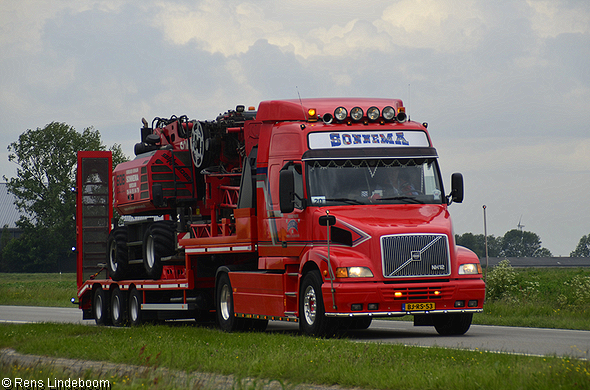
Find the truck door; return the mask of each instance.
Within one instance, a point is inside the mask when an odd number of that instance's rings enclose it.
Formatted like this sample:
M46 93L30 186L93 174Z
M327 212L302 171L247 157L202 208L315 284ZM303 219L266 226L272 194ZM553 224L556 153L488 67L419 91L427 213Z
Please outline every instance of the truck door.
M112 153L103 151L78 151L77 178L76 211L77 248L77 282L78 288L91 276L102 269L102 265L106 266L107 241L110 229L110 225L113 214L112 187Z

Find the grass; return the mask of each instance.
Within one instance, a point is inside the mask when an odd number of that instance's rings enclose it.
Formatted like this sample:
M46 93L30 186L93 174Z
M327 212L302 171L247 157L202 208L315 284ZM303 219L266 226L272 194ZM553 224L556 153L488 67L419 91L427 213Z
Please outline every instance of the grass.
M0 324L0 347L12 347L21 353L107 361L152 367L163 367L189 373L196 371L232 375L236 378L253 378L261 384L271 379L290 384L309 383L371 389L497 389L514 388L544 390L586 388L590 382L590 362L566 358L548 357L531 357L475 351L452 350L440 348L420 348L398 345L354 342L343 339L319 339L282 333L224 333L216 329L191 326L148 325L137 328L111 328L66 324ZM151 377L128 378L127 383L122 382L125 377L114 378L118 388L170 388L175 387L168 374L161 377L154 371ZM3 367L3 375L20 375L24 367Z
M70 301L71 297L76 297L77 290L76 283L76 274L72 273L66 273L62 274L54 273L47 274L43 273L0 273L0 305L46 306L51 307L73 307Z

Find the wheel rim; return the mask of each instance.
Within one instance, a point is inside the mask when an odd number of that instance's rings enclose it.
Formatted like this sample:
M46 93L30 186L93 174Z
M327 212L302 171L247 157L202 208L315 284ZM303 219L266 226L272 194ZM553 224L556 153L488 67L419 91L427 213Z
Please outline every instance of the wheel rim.
M132 296L130 304L130 316L133 322L136 322L139 317L139 303L136 296Z
M146 259L148 267L151 269L154 267L155 261L154 244L154 240L152 235L148 235L146 242Z
M307 324L311 325L315 322L317 306L316 294L314 289L312 286L308 286L305 291L304 294L303 308L305 320L306 320Z
M115 241L114 239L111 243L109 250L109 261L113 272L116 272L118 265L116 257L117 246Z
M200 123L197 123L195 127L193 128L191 136L191 149L193 161L195 166L199 167L202 165L204 157L205 141L202 127Z
M230 320L231 291L230 293L230 287L226 284L222 286L222 287L220 299L220 312L222 317L224 321Z
M97 295L96 297L95 308L95 315L96 319L100 319L102 318L103 308L102 306L103 304L101 295Z
M120 317L120 301L119 296L115 295L113 296L112 313L113 320L117 321Z

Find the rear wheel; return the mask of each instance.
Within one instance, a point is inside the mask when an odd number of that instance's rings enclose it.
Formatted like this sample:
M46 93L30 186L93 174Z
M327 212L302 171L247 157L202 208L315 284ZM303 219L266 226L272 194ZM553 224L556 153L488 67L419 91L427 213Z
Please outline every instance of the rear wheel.
M111 295L111 313L112 321L114 326L124 326L127 322L128 318L127 313L127 301L125 293L118 288L115 288Z
M433 315L433 323L435 328L440 335L462 335L466 333L469 329L472 322L473 313L455 313L449 314Z
M108 237L107 246L108 254L107 252L109 275L114 280L122 280L127 276L128 270L127 236L127 229L123 227L116 228L111 231Z
M315 270L305 274L301 283L300 304L299 308L300 318L300 329L302 333L313 336L326 336L333 331L334 321L326 317L321 287L323 281L319 271Z
M132 288L129 295L129 307L128 305L129 321L130 325L134 326L138 326L142 323L142 319L141 306L143 302L143 298L142 293L135 288Z
M97 325L110 325L109 306L107 293L99 286L94 292L93 306L92 307L95 320Z
M171 221L157 221L149 226L145 234L143 242L143 256L144 266L149 277L155 280L161 277L163 267L162 260L163 257L171 256L175 254L175 222Z

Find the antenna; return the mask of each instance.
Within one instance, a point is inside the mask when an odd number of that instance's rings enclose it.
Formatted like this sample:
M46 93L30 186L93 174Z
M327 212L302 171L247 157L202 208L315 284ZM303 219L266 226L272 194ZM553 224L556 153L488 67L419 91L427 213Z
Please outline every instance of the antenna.
M303 106L302 101L298 88L298 86L296 86L296 88L299 99L302 110L302 112L305 119L307 117L305 111L304 107Z
M410 116L411 110L410 112L411 98L411 83L408 83L408 103L407 107L408 121L410 121Z

